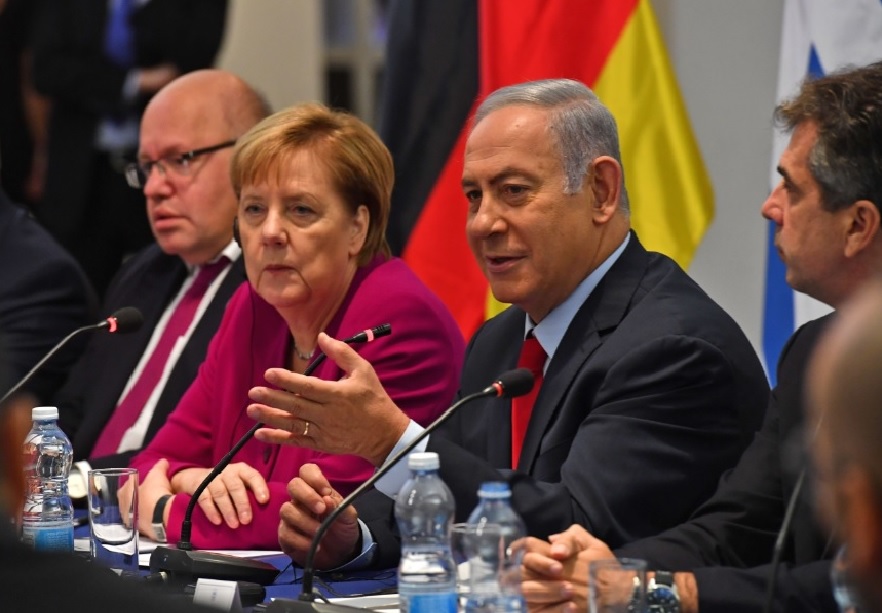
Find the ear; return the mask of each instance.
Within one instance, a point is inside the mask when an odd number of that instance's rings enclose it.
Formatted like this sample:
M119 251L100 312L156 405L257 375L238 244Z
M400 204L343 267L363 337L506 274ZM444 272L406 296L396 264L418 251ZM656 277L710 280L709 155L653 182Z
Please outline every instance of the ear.
M848 547L849 560L855 571L864 575L877 573L882 567L882 501L870 475L862 468L852 467L843 473L840 484L840 491L842 499L842 528Z
M854 257L869 247L876 239L880 229L880 210L870 200L859 200L846 209L849 213L849 225L847 229L845 252L846 257Z
M592 220L599 225L605 224L618 212L621 192L622 174L622 168L616 160L608 156L600 156L592 161L589 170L587 180L594 195L594 201L592 209Z
M360 253L366 241L368 230L370 226L370 213L366 205L359 205L352 218L352 222L350 240L350 248L349 250L350 256L355 257Z

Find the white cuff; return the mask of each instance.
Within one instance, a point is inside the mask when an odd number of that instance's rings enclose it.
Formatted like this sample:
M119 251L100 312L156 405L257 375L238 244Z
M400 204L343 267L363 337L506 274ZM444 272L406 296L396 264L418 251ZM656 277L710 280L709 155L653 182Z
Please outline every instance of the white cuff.
M388 473L376 482L375 488L390 498L395 499L401 488L410 476L410 472L408 468L406 458L403 459L390 469ZM409 425L385 460L383 466L393 457L408 445L424 431L423 427L411 420ZM425 437L412 452L425 452L429 437Z
M370 566L373 561L376 550L376 544L366 524L359 519L358 523L361 530L362 538L362 548L360 553L352 560L338 567L331 569L324 569L325 572L348 571L358 570Z

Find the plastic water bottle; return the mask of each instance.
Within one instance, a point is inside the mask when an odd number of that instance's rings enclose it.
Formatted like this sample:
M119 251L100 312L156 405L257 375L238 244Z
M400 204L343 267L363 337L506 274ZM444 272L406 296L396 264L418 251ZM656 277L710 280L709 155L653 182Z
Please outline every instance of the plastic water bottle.
M456 580L456 566L450 549L450 530L455 505L452 493L438 475L439 459L437 453L412 453L409 457L408 465L412 473L411 477L403 486L396 498L395 513L401 536L402 549L398 573L398 584L401 613L457 613Z
M22 540L40 551L73 551L73 509L67 486L73 455L71 442L57 425L58 411L57 407L37 407L32 410L33 426L24 443L24 459L26 488L22 522Z
M478 491L479 503L468 519L469 526L465 547L469 562L470 586L465 608L467 613L498 613L527 611L521 588L520 568L523 553L515 543L526 536L526 527L511 505L511 492L508 484L501 482L487 482Z

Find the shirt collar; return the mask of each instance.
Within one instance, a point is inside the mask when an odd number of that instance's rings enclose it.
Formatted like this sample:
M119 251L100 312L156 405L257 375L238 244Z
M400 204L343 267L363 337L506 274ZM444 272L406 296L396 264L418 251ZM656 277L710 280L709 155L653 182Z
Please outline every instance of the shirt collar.
M565 301L550 311L548 315L538 324L533 323L529 316L525 315L525 338L532 332L548 356L545 365L546 370L571 323L579 309L612 266L619 258L629 243L631 233L628 233L619 247L602 263L589 274L575 289Z
M188 275L192 275L196 273L200 267L208 264L212 264L216 262L222 257L226 257L231 262L235 262L241 255L241 249L237 243L232 239L229 244L220 252L217 255L201 265L193 265L185 263Z

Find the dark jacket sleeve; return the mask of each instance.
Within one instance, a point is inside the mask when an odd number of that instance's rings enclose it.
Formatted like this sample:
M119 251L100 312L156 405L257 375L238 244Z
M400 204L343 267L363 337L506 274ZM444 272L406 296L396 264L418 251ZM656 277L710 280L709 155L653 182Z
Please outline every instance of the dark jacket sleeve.
M789 468L788 449L794 435L799 435L803 408L802 388L806 364L817 339L830 318L826 318L806 325L793 335L782 353L778 371L779 385L775 390L762 428L735 468L723 478L715 495L698 509L690 520L657 536L637 541L616 549L616 555L645 558L651 568L693 572L698 586L700 611L713 613L765 609L774 545L799 472L799 468ZM775 584L773 611L836 611L829 578L830 562L822 559L827 555L827 539L814 522L811 510L805 500L799 500Z
M694 571L698 589L699 613L740 613L744 611L764 611L771 572L770 564L747 569L740 569L728 567L700 568ZM830 561L824 560L798 566L783 565L778 569L772 608L773 613L838 613L839 609L834 599L830 579Z
M50 350L53 346L74 330L96 321L97 306L91 287L79 266L29 214L17 208L0 192L3 220L0 229L0 259L3 269L0 273L0 331L6 363L8 385L1 388L3 392L25 376ZM48 402L64 381L69 369L82 350L88 334L80 334L56 353L23 388L43 402Z
M767 413L764 425L735 468L724 476L716 493L694 513L692 519L656 536L630 543L617 549L617 556L646 558L652 567L675 571L711 565L749 567L768 562L771 558L773 547L783 514L784 506L780 479L778 438L779 414L774 399Z
M397 565L400 557L400 541L397 526L394 520L394 501L378 490L371 489L361 496L354 506L358 512L359 519L366 524L370 531L376 545L376 551L370 565L375 568L391 568Z

